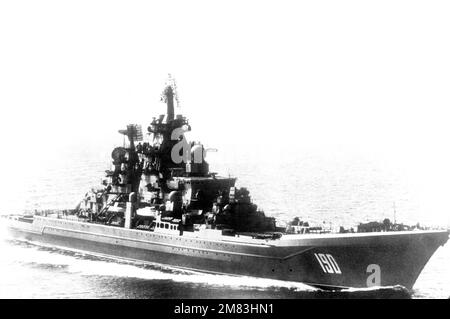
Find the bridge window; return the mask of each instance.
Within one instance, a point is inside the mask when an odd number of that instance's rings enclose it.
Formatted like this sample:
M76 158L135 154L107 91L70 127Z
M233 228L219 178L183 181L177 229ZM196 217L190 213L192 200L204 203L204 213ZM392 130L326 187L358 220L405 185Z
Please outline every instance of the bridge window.
M169 227L169 225L167 224L165 224L165 228L168 229Z

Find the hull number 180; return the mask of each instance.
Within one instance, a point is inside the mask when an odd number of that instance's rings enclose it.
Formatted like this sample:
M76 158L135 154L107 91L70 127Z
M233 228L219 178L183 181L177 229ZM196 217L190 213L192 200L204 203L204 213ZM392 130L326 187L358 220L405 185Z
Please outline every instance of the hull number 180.
M336 261L333 257L333 256L329 254L315 253L314 254L315 256L324 273L335 274L340 274L342 273Z

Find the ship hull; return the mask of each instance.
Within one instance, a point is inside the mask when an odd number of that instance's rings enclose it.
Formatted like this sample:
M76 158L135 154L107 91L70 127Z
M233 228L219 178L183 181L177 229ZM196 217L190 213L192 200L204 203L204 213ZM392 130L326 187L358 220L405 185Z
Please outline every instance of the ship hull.
M403 232L323 235L287 235L278 240L240 240L234 237L224 240L203 238L185 234L164 234L57 219L40 217L35 217L33 221L27 223L15 220L8 220L8 229L15 237L84 251L95 254L99 254L146 262L159 263L179 268L225 274L258 277L298 282L322 288L337 289L352 287L359 288L375 286L387 286L400 285L411 289L423 268L439 246L444 245L448 239L448 231L425 231Z

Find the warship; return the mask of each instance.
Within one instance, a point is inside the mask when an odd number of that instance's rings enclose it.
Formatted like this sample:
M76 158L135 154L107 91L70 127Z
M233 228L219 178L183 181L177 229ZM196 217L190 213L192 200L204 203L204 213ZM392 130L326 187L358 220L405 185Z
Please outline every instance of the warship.
M422 270L436 250L448 241L449 230L430 229L393 223L386 219L382 222L361 223L356 229L341 228L335 231L310 224L297 218L288 223L280 223L273 217L268 216L253 203L247 188L236 188L236 178L220 176L210 171L206 157L207 149L199 142L188 142L185 133L191 130L187 117L175 113L174 105L178 100L175 80L169 80L163 90L162 99L167 106L167 112L151 121L145 135L140 124L131 124L119 132L125 136L126 144L111 151L112 163L99 188L88 191L75 208L62 210L39 210L2 216L2 223L15 237L61 247L130 260L168 265L172 267L210 273L256 277L297 282L324 289L359 288L400 285L411 290Z

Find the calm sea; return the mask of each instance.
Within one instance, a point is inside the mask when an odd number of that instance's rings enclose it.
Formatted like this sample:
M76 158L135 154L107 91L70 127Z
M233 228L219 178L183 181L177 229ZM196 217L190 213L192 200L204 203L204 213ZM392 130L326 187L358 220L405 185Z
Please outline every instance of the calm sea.
M411 224L421 223L442 224L442 219L422 210L415 189L401 171L369 156L337 150L322 152L311 150L304 152L279 151L267 157L263 149L233 148L224 145L225 150L209 156L212 171L238 176L238 186L245 186L250 190L253 201L269 215L285 220L298 216L313 223L350 227L361 221L381 220L385 218ZM303 298L365 296L376 297L394 297L397 290L356 291L340 293L323 293L302 284L263 279L195 273L152 264L143 264L89 255L84 253L13 240L3 233L0 240L0 298L254 298ZM5 190L2 195L9 199L2 209L1 214L29 209L62 208L73 208L90 187L98 185L109 166L111 145L87 145L84 149L74 148L59 149L53 154L31 164L26 172L10 189L21 189L21 192ZM438 250L421 274L411 294L412 298L450 298L450 244Z

